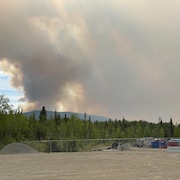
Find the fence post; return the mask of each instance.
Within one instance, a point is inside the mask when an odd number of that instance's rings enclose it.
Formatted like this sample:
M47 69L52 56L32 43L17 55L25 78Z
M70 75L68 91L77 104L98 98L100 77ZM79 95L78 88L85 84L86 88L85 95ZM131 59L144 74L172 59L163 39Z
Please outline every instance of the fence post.
M85 146L86 142L85 144L85 138L84 141L84 150L85 148L86 144Z
M66 141L66 152L68 152L68 141Z
M50 154L52 150L51 149L51 140L49 140L49 152Z

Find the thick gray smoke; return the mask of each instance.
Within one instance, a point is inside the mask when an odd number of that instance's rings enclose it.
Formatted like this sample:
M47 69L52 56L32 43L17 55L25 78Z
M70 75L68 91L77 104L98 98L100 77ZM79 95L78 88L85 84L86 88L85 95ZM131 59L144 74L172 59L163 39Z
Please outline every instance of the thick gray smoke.
M178 100L180 87L178 82L180 61L179 62L180 53L179 49L180 45L179 35L180 29L180 25L178 17L180 4L177 0L174 4L166 1L155 2L138 0L139 1L123 0L119 1L113 0L98 0L97 2L90 0L61 0L19 0L15 1L5 0L0 0L0 55L1 69L11 74L11 83L13 87L22 88L26 99L25 110L40 109L44 104L47 109L51 109L75 111L106 115L107 116L121 118L124 116L130 119L145 119L153 121L157 120L159 116L166 117L166 121L171 116L180 117L178 109L180 103Z
M29 103L31 104L33 109L40 109L42 104L49 108L56 108L57 103L63 99L67 91L75 84L82 83L90 70L91 66L82 55L78 55L75 51L79 53L75 38L71 33L71 27L66 27L69 25L61 21L61 16L59 17L53 5L50 1L43 1L43 5L35 2L25 3L30 1L17 1L20 3L14 3L6 1L1 2L1 12L0 23L1 21L0 36L1 40L0 47L0 59L2 60L6 59L11 64L15 66L16 71L12 72L13 76L12 83L14 87L22 86L24 90L24 94ZM12 71L12 69L4 66L4 70L8 71Z

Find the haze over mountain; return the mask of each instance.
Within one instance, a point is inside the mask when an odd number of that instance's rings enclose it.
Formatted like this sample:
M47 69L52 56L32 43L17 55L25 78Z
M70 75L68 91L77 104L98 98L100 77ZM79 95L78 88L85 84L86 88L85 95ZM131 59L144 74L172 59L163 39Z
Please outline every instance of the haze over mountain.
M103 116L88 114L84 113L68 112L56 112L58 116L59 115L62 117L60 118L64 118L66 116L68 118L69 118L73 115L77 116L79 119L84 120L99 121L106 121L110 119L110 118L105 117ZM39 119L40 111L41 110L35 110L33 111L22 113L28 117L32 116L34 114L37 120ZM46 111L47 115L47 117L48 119L54 117L55 115L55 111Z

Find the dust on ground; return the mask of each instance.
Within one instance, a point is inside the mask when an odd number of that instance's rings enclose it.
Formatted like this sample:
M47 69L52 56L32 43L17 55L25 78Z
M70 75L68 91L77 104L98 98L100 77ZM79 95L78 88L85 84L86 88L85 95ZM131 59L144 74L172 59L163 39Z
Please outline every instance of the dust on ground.
M179 171L180 163L179 159L180 157L180 153L171 153L167 152L167 149L136 148L132 148L128 151L119 151L115 150L111 151L78 152L60 153L37 153L15 154L1 154L0 157L1 164L0 169L0 179L7 180L12 180L10 179L19 180L59 180L57 179L64 180L95 180L93 179L100 180L120 180L143 180L147 179L148 180L152 179L159 180L161 179L166 180L176 180L180 179L180 169Z

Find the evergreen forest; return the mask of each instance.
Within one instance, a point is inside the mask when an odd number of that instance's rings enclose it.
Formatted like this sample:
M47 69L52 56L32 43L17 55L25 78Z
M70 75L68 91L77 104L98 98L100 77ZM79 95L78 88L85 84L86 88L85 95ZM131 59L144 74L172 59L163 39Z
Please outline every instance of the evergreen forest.
M171 117L169 122L164 122L160 120L156 123L148 122L144 120L128 120L124 118L121 120L110 120L101 122L99 121L91 121L91 119L79 119L75 114L70 117L62 117L55 111L53 116L51 118L47 118L45 106L43 106L38 118L37 120L34 114L29 117L25 116L20 109L12 110L9 99L4 96L5 95L0 95L0 147L12 142L30 141L49 140L65 140L88 139L93 139L116 138L131 138L154 137L164 137L168 138L173 137L180 137L180 124L174 124Z

